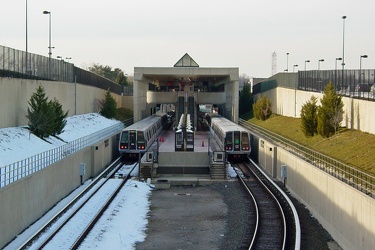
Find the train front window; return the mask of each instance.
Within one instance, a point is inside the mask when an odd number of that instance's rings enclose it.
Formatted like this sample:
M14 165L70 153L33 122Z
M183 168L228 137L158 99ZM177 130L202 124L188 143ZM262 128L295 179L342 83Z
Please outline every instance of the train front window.
M232 140L232 133L228 133L226 134L225 143L228 144L232 144L233 143Z
M143 131L138 131L137 134L137 142L140 143L144 143L145 142L144 137Z
M233 145L232 132L228 132L227 134L226 132L225 140L225 144L224 146L226 151L229 150L233 150Z
M129 141L128 131L126 131L122 133L120 141L122 143L128 143Z
M241 136L242 138L241 142L242 150L248 150L250 149L249 144L249 138L248 133L244 132L243 131Z

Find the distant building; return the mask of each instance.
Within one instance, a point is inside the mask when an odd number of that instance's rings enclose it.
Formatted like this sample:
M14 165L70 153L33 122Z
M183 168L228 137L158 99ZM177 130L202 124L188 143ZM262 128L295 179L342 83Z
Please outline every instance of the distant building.
M253 90L253 86L254 86L259 83L267 79L268 78L256 78L252 77L251 79L250 77L250 90L252 94Z

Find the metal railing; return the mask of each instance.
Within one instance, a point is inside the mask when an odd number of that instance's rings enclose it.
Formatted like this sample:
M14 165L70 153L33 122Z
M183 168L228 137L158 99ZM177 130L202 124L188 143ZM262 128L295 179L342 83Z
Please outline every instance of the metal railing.
M375 196L375 177L343 163L323 154L308 148L286 138L268 130L254 124L248 122L242 119L239 119L239 124L254 133L262 135L284 149L309 163L343 182L364 193L374 198Z
M82 149L93 145L98 142L104 139L112 136L119 133L124 127L124 123L119 123L109 127L70 142L64 145L41 153L11 164L1 167L0 168L0 188L5 186L22 178L34 173L51 165L63 159L69 155L73 154Z

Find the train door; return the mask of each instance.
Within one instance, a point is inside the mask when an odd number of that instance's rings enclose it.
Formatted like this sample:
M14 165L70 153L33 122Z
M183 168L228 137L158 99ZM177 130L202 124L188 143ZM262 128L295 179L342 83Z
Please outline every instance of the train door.
M249 136L250 135L246 132L242 132L241 135L241 150L244 151L250 151Z
M175 151L183 151L184 149L184 144L183 131L180 129L175 132Z
M144 150L146 146L146 143L143 131L137 131L137 149L142 150Z
M240 131L234 131L234 151L238 151L242 150L240 148Z
M136 131L134 130L130 130L129 133L129 149L134 150L136 149Z
M225 146L224 144L225 151L233 151L233 132L227 132L225 138Z
M129 147L129 136L128 131L124 131L121 135L120 142L120 149L128 149Z

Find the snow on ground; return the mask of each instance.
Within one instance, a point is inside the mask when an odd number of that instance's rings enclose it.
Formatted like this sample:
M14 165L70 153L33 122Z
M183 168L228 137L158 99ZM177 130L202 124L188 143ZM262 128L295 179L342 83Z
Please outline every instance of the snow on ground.
M0 128L0 167L13 163L52 149L63 145L67 142L70 142L82 137L86 136L115 124L120 123L120 121L108 119L96 113L90 113L88 114L78 115L66 118L67 123L63 133L58 136L64 141L62 141L54 137L50 137L45 140L42 140L29 132L28 128L22 127Z

